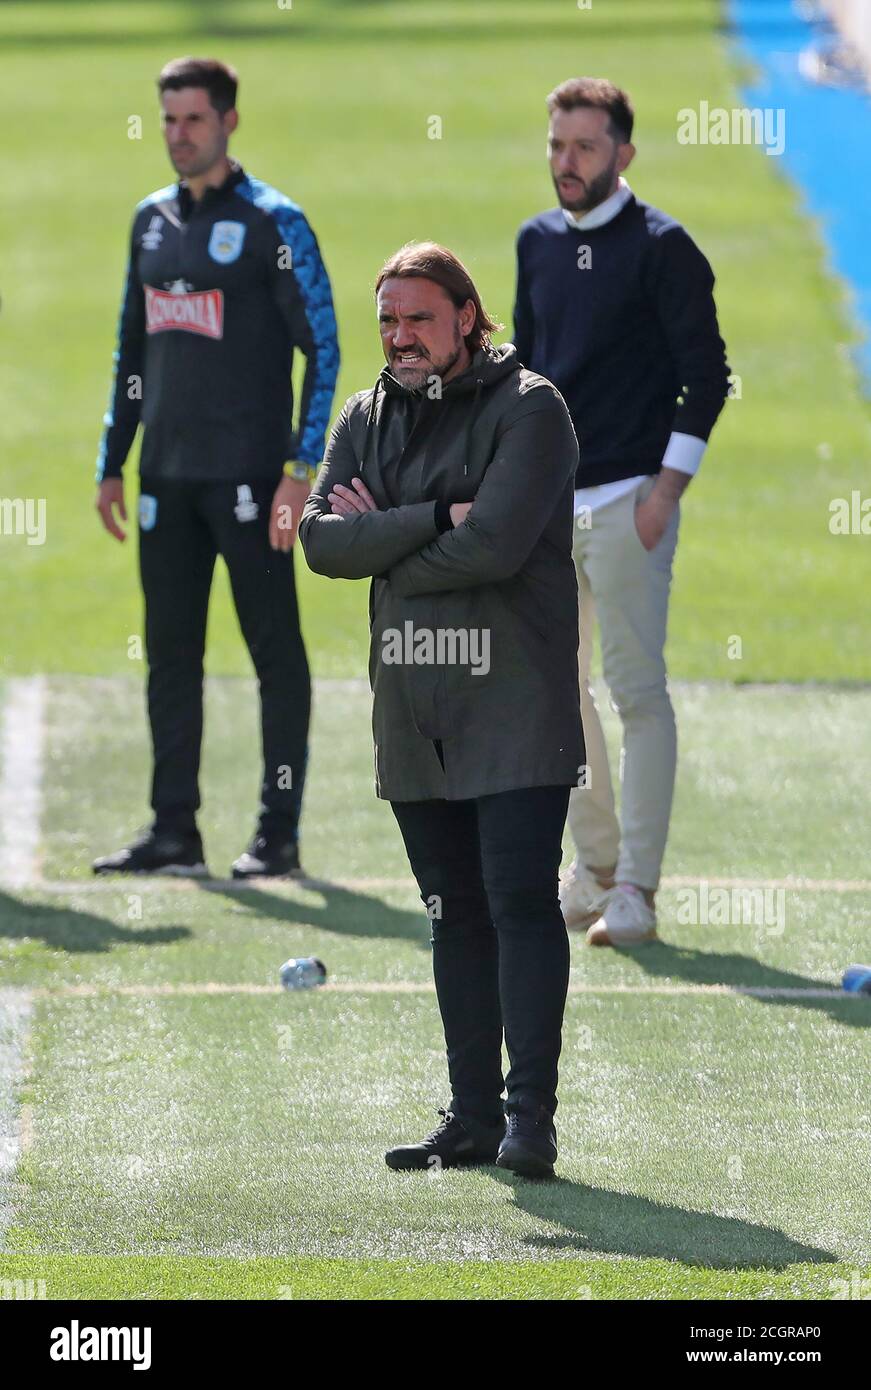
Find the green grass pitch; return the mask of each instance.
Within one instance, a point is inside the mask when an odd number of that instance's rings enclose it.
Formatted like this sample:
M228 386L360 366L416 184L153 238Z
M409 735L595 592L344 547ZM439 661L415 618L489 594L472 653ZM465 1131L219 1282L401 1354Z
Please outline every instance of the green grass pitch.
M794 747L809 724L826 731L818 751L832 780L862 793L853 766L867 755L871 694L683 685L674 692L687 750L661 907L663 942L631 953L591 952L575 937L562 1066L559 1182L523 1183L490 1170L429 1176L390 1174L381 1155L391 1141L418 1133L445 1097L443 1048L431 980L426 924L388 810L372 798L365 688L345 681L319 683L304 845L310 882L246 887L91 880L87 862L130 817L131 791L144 781L144 717L130 718L130 679L51 679L45 715L46 790L40 859L31 882L0 896L2 981L28 1010L25 1072L15 1087L23 1152L1 1191L0 1282L43 1280L49 1297L288 1298L829 1298L868 1269L870 1139L859 1081L868 1069L871 1001L837 992L843 963L862 958L871 922L871 884L837 876L845 860L838 824L823 803L808 817L809 780ZM225 677L210 683L203 824L216 875L236 849L256 751L251 682ZM783 885L781 914L742 925L683 924L679 910L684 885L724 875ZM328 962L328 988L298 995L280 990L276 969L287 956L314 952ZM122 732L108 761L94 704ZM732 775L738 762L756 767L746 789ZM715 722L719 739L705 748L702 731ZM776 808L763 790L779 775Z
M609 0L585 12L558 0L440 0L439 5L296 0L289 11L253 3L13 3L0 5L4 82L16 134L0 148L4 274L0 352L0 496L46 496L47 544L0 543L0 724L21 679L46 673L40 841L23 877L0 885L0 1296L38 1285L49 1299L836 1299L871 1276L870 1132L862 1087L868 1072L871 1001L837 992L843 967L868 956L871 891L864 851L871 727L867 546L828 532L828 504L867 478L868 412L844 350L854 334L844 293L827 273L822 242L772 160L751 149L677 146L675 110L699 101L733 105L742 73L713 0ZM680 776L660 907L662 942L634 952L590 952L575 937L562 1066L559 1181L529 1184L489 1169L432 1176L389 1173L383 1148L422 1131L448 1094L425 922L389 808L374 799L365 668L365 585L329 584L298 567L305 629L317 684L302 846L309 882L247 887L91 880L88 864L146 817L147 755L141 663L128 659L128 639L142 631L133 546L117 547L96 528L91 484L132 204L167 180L152 79L166 57L189 51L225 55L241 72L240 159L302 203L320 237L338 301L344 365L336 402L370 382L380 367L370 288L383 257L410 237L443 239L468 262L493 313L510 325L513 231L552 198L544 161L544 93L572 71L606 72L633 93L639 115L635 189L682 218L712 258L732 368L742 379L685 505L669 646L680 732ZM254 692L222 576L210 621L203 826L210 868L221 876L253 828L258 758ZM682 892L698 882L768 884L782 912L776 924L694 924L681 920ZM297 996L277 987L281 961L312 952L328 963L329 987ZM127 139L129 116L143 116L143 140ZM442 116L442 140L426 139L431 114Z
M722 326L742 397L729 402L686 507L672 617L671 667L678 677L735 679L868 679L869 615L854 598L871 584L866 538L829 534L829 502L868 484L868 416L844 349L854 335L841 289L827 277L821 237L800 213L799 197L760 149L677 145L676 110L699 103L733 105L742 69L719 31L717 0L608 0L581 11L568 0L410 0L405 4L298 0L287 10L259 3L14 3L0 5L5 85L16 136L0 149L0 239L4 247L0 492L18 498L45 489L49 541L42 548L11 541L0 547L0 583L16 586L15 640L1 643L1 669L99 673L127 668L128 637L142 630L132 551L98 532L91 479L108 383L131 211L137 201L170 178L157 121L154 76L169 55L207 49L225 54L239 69L241 122L233 149L252 172L284 189L306 209L321 240L339 308L343 366L336 403L372 382L381 364L370 286L384 257L406 240L428 236L445 241L468 262L489 308L511 330L514 237L521 220L554 201L544 156L546 92L572 71L606 72L633 93L639 153L630 175L638 194L680 216L707 252L717 272ZM356 675L364 667L364 586L337 585L303 574L305 624L320 675ZM247 669L222 581L209 635L211 670L236 673ZM429 116L442 117L441 139L427 139ZM142 118L142 139L128 139L130 117ZM728 657L729 638L742 641L740 660Z

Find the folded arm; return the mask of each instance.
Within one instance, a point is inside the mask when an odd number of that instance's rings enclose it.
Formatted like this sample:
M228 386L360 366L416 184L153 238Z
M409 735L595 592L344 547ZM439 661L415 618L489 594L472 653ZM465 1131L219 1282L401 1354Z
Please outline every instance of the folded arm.
M304 509L299 534L308 564L313 571L334 578L358 579L380 575L437 536L436 503L431 501L383 510L371 510L350 516L333 514L328 496L338 483L350 489L352 479L360 474L360 463L351 438L351 428L346 404L333 429L327 447L324 462Z
M395 592L404 596L472 587L507 579L521 568L550 520L559 499L577 468L578 446L566 406L554 388L544 384L531 390L523 402L523 412L504 430L471 509L464 522L393 566L388 577Z

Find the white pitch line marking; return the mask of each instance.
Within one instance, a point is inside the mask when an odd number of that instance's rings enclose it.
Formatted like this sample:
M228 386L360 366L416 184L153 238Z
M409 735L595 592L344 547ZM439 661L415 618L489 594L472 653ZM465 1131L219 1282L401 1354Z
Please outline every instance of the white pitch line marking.
M32 1139L32 1117L27 1106L18 1113L16 1091L25 1071L25 1042L32 1010L32 992L22 988L0 989L0 1241L13 1216L12 1200L10 1188L19 1157L29 1146Z
M28 886L35 881L39 850L43 754L43 734L46 682L42 675L10 679L3 704L0 738L0 882L13 889Z
M321 892L338 891L354 892L415 891L418 886L411 877L366 877L330 880L317 878L265 879L242 882L238 880L214 878L193 880L175 876L108 875L87 879L47 880L32 878L23 886L46 895L66 895L165 891L237 893L256 891L279 894L292 887ZM698 889L700 884L744 890L781 889L796 892L827 892L839 894L871 891L871 879L815 879L796 877L759 879L677 875L663 877L660 887L665 890L687 887ZM0 887L11 888L16 886L0 877Z
M33 1145L33 1106L27 1103L21 1107L19 1129L19 1151L21 1155L25 1155Z
M281 985L258 983L228 983L212 981L101 986L94 983L32 989L31 994L36 999L98 998L129 997L133 998L196 997L227 995L271 996L287 993ZM859 998L836 987L792 987L736 986L724 984L663 984L652 985L615 984L611 985L574 984L569 986L569 995L641 995L658 996L735 995L765 998L802 999ZM368 994L434 994L433 983L412 981L341 981L317 987L317 993Z
M871 891L871 879L814 879L797 876L765 879L735 878L699 875L699 876L676 875L663 877L662 888L679 888L683 887L698 888L703 882L709 886L743 889L781 889L793 891L810 891L843 893Z

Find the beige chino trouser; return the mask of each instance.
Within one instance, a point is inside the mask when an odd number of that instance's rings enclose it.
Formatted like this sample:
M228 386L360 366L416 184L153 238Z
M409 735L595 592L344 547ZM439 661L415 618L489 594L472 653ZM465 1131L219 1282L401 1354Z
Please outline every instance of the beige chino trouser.
M668 833L676 766L676 726L668 689L664 657L670 585L679 525L678 506L661 541L649 552L642 546L634 522L635 503L648 495L656 479L646 477L637 489L593 511L586 528L576 518L574 552L579 588L580 692L587 761L586 784L571 792L568 821L580 863L600 869L616 864L616 880L656 890ZM594 617L598 618L604 679L623 727L621 819L618 823L604 734L589 679Z

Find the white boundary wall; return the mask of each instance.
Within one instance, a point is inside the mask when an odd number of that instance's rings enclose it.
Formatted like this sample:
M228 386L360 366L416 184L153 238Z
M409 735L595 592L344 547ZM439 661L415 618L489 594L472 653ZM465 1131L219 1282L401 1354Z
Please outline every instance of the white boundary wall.
M867 67L871 70L871 0L826 0L828 10L841 31L850 42L859 50Z

